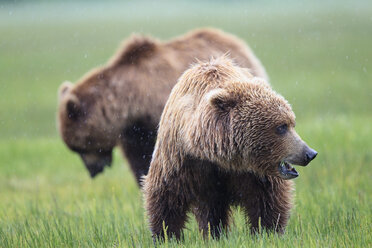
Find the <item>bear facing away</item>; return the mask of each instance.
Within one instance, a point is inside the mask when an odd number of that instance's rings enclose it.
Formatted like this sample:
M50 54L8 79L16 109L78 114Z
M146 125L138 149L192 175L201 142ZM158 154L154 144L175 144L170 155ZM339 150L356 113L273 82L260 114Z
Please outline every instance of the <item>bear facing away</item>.
M160 120L158 135L149 171L144 182L145 205L149 219L150 228L155 238L164 237L164 224L168 234L180 239L189 209L195 214L200 229L204 235L208 233L208 224L213 237L219 237L220 231L228 226L230 205L240 205L244 210L253 232L258 230L260 218L261 227L283 233L288 220L291 208L293 182L288 180L299 176L291 164L306 166L318 153L307 146L295 132L295 116L286 100L271 89L270 85L265 80L247 74L245 70L234 65L231 60L224 56L205 63L200 63L185 71L171 92Z
M134 36L128 40L108 64L90 72L75 85L68 83L61 85L59 91L58 122L59 131L64 141L68 147L79 154L92 177L103 171L104 167L111 164L113 147L120 145L139 183L141 177L147 173L155 143L156 131L164 105L172 88L181 74L193 63L198 59L205 60L228 52L240 66L249 68L254 75L266 78L266 73L260 62L246 44L234 36L215 29L200 29L166 42L161 42L154 39L140 36Z

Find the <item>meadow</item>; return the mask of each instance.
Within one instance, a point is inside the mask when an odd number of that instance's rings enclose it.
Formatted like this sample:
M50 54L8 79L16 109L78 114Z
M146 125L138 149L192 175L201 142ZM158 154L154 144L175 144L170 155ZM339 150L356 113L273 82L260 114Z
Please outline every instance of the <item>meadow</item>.
M271 2L186 2L78 2L34 2L0 3L0 247L152 247L153 243L144 212L142 196L124 158L116 149L113 166L95 179L91 180L79 157L67 149L58 136L56 125L57 88L65 80L75 81L92 68L105 63L116 50L121 41L134 32L152 35L165 40L197 27L209 26L223 29L244 39L251 47L267 69L271 85L290 102L297 117L296 130L308 144L319 152L318 157L306 168L298 168L300 175L296 180L295 206L286 232L283 236L267 233L252 236L239 208L234 210L231 228L218 240L203 240L192 215L185 231L185 240L180 243L170 239L158 247L372 247L372 85L372 4L367 1L333 1L302 3L297 1Z

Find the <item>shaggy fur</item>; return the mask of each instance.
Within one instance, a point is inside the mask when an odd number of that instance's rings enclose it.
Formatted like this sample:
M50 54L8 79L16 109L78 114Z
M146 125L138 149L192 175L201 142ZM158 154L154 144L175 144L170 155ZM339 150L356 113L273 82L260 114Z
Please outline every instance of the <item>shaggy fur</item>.
M306 144L301 140L294 130L295 118L290 106L284 98L273 91L268 83L263 79L254 77L232 63L233 62L224 56L206 63L200 63L188 70L182 75L170 94L160 121L157 139L149 172L145 178L144 189L145 203L149 219L150 227L154 237L164 237L163 222L169 234L180 238L189 209L195 214L200 230L207 234L209 222L213 236L218 237L221 229L228 227L230 205L241 205L247 216L253 232L257 230L260 222L263 228L283 232L287 223L292 205L292 181L282 179L277 167L283 159L298 157L297 161L291 160L297 164L308 164L303 151L308 151ZM276 127L287 124L288 130L287 134L277 134Z
M124 43L122 47L112 59L104 66L90 72L75 85L66 82L60 87L59 94L58 125L61 136L69 148L79 153L92 177L103 171L105 165L110 165L112 150L117 144L121 147L139 183L142 175L147 174L152 152L155 144L156 130L162 111L169 94L177 79L188 67L198 59L205 60L228 52L240 66L249 68L252 74L266 78L266 73L260 62L246 44L234 36L212 29L202 29L191 32L168 42L162 42L148 37L134 36Z

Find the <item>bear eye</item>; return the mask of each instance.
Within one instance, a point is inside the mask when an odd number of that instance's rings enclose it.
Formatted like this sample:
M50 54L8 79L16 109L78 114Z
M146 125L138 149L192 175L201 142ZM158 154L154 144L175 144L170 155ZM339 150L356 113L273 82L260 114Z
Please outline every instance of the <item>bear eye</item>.
M287 124L285 124L278 126L276 129L276 133L280 135L283 135L287 132L288 128Z

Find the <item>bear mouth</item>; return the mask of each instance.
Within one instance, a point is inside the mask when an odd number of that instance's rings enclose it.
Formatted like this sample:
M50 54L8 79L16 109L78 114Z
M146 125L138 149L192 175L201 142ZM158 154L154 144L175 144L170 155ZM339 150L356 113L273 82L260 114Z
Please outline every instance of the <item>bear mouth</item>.
M292 179L293 179L299 176L299 173L293 168L291 164L285 161L281 161L278 166L278 169L280 178L287 180Z

